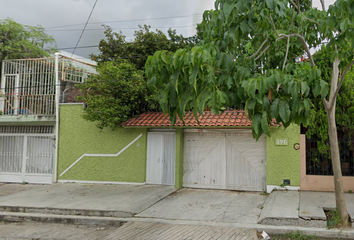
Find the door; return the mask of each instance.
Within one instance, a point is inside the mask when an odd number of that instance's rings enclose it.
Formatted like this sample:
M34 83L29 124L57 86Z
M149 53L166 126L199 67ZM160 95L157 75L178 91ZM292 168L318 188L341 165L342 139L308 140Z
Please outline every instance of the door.
M148 132L147 153L147 158L146 181L148 184L152 184L175 185L175 132Z
M224 161L225 157L224 144L225 139L220 133L184 133L185 138L184 141L183 173L183 182L184 186L188 187L224 189L225 183L226 162Z
M20 183L24 182L33 183L43 183L48 184L52 183L53 173L53 166L55 139L53 134L26 134L22 133L8 134L0 133L0 182L15 182ZM30 126L21 128L28 130L37 130ZM49 126L42 129L51 129ZM4 125L2 130L7 128ZM12 126L8 128L14 127Z
M251 133L245 133L241 134L233 133L235 134L230 133L225 135L226 167L226 180L225 189L255 191L264 191L266 188L266 139L263 135L257 142L253 137Z
M266 141L265 137L261 137L257 142L252 136L251 132L224 131L212 130L208 131L204 130L204 132L184 132L184 139L183 177L183 186L188 187L221 189L259 191L263 191L266 187Z

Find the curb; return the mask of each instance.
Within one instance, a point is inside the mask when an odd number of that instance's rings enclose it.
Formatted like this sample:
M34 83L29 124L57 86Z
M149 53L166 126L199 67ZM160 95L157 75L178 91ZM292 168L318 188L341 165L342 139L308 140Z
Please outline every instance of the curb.
M353 239L354 233L354 228L342 229L331 229L316 227L289 226L279 226L260 224L256 223L252 224L232 223L216 222L198 221L182 220L171 220L167 219L147 218L136 217L132 218L124 218L125 221L130 222L136 221L147 222L152 222L172 224L190 225L213 226L227 227L240 228L253 228L260 232L264 231L270 234L284 234L299 231L307 235L311 235L321 237L334 238Z
M119 227L123 225L123 224L127 222L124 218L106 217L88 216L84 216L62 215L53 214L33 213L7 212L0 212L0 221L7 222L28 222L33 221L38 222L55 223L66 224L83 225L102 226Z

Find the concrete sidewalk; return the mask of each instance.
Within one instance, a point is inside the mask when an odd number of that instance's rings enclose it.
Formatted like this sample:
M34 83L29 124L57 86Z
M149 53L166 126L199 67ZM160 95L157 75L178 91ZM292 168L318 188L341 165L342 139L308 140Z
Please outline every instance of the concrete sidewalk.
M335 208L334 193L286 191L275 191L268 195L260 192L245 192L197 189L182 189L178 191L172 186L140 185L69 184L65 184L39 185L5 184L0 185L0 220L9 221L43 221L57 223L63 223L86 224L118 227L128 222L134 222L157 223L152 225L158 229L179 229L179 227L166 226L160 224L206 226L255 229L275 233L300 230L310 234L353 238L354 228L342 230L326 230L326 221L323 208ZM354 194L346 194L349 215L354 216Z
M324 209L335 209L335 198L334 193L328 192L311 192L305 191L301 192L297 191L275 191L270 194L265 204L259 219L258 223L271 225L294 226L317 227L327 228L327 221ZM354 222L354 194L345 194L348 212Z
M0 211L4 212L27 212L74 215L91 216L116 217L131 217L149 207L177 190L172 186L142 185L122 185L88 184L67 184L35 185L6 184L0 186Z

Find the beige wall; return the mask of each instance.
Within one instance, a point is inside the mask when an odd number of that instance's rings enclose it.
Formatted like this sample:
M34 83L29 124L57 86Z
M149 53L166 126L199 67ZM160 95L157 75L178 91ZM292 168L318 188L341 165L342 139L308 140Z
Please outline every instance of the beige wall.
M306 175L306 136L302 134L300 136L300 190L317 191L334 191L334 181L333 176L310 175ZM354 192L354 177L343 177L343 181L344 190L345 192L352 191Z

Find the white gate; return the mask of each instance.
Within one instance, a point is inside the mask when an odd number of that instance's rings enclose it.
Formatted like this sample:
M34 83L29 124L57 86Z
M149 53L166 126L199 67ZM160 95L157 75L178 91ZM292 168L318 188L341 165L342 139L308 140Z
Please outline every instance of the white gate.
M256 191L263 191L266 186L266 144L265 137L261 137L257 142L253 138L251 133L245 132L219 132L215 130L214 131L201 133L195 132L184 132L183 181L183 186L188 187L222 189L241 190Z
M55 142L53 133L32 133L42 129L42 132L46 130L52 131L53 127L51 126L1 126L0 141L0 182L9 182L48 183L52 183L54 147ZM6 132L15 132L23 132L21 133L3 133Z
M147 184L152 184L175 185L175 132L148 132L147 151L147 158L146 179Z

